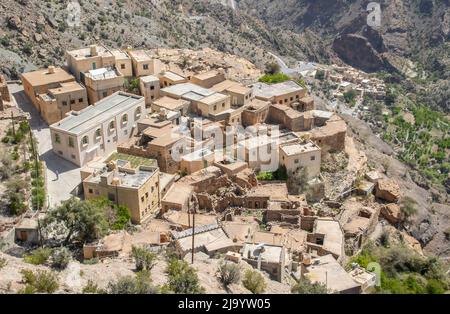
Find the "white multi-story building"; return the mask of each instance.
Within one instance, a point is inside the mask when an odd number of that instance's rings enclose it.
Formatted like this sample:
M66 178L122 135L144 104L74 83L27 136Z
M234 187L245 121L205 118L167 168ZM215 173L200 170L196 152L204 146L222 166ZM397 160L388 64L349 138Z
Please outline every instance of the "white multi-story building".
M136 127L136 123L146 116L145 102L144 97L122 92L117 92L112 95L81 111L69 113L67 117L60 121L50 126L52 143L52 146L55 153L64 158L81 167L98 157L108 156L117 149L117 145L128 141Z

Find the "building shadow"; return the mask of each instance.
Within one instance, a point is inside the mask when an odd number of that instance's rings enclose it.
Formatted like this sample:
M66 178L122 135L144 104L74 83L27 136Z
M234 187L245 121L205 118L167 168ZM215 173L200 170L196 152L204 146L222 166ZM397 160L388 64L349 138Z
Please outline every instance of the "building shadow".
M39 112L33 105L23 90L19 91L17 91L12 94L16 101L18 107L30 115L30 118L29 123L32 130L40 130L48 127L47 123L42 119Z
M67 161L59 156L52 150L48 150L48 151L44 153L40 156L40 160L44 161L46 164L47 168L55 174L57 173L60 175L74 170L79 168L77 166L68 161ZM52 180L55 178L48 178L48 180Z

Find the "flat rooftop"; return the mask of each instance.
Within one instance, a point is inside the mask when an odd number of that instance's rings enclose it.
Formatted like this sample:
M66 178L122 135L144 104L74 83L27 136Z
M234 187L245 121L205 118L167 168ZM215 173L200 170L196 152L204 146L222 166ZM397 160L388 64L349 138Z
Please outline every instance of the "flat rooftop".
M280 96L286 94L297 92L304 90L303 88L293 81L287 81L282 83L272 84L268 84L260 82L253 84L252 88L254 92L254 95L266 98L270 98Z
M78 60L87 59L93 57L97 57L91 55L91 50L90 46L85 48L78 49L69 51L66 52L73 57ZM97 56L105 57L112 56L114 56L113 55L110 50L105 47L101 45L95 45L97 53Z
M126 171L119 170L115 170L111 172L105 172L98 175L92 176L87 178L86 181L92 183L100 183L102 177L111 175L115 178L120 179L119 187L134 188L139 188L144 184L157 172L158 168L156 167L146 167L142 166L134 170L134 173Z
M218 93L215 93L211 95L203 98L200 100L199 100L200 102L208 105L216 103L222 101L224 101L230 97L226 95Z
M262 262L275 263L277 264L282 262L283 246L277 246L264 244L260 244L244 243L242 255L245 259L249 259L258 260L260 255ZM261 249L263 246L263 252ZM250 254L250 259L249 257Z
M89 77L94 80L103 80L115 78L120 76L114 68L98 68L100 69L90 70L89 69L88 73L86 73L86 77Z
M49 93L53 95L57 95L66 93L85 90L85 89L82 85L77 82L73 81L74 82L68 82L62 83L61 82L60 87L52 89L49 90Z
M175 111L178 110L184 106L188 103L186 100L180 99L176 99L171 97L165 96L162 97L154 101L153 100L153 104L159 107L162 107L171 110Z
M220 75L220 73L216 70L211 70L206 72L205 72L194 75L193 78L195 78L201 80L206 80L214 77Z
M320 234L325 234L323 248L328 251L338 256L341 256L343 252L343 245L344 247L343 238L343 233L340 226L339 222L331 219L321 218L316 220L315 225L314 232Z
M21 74L22 78L27 80L32 86L41 86L60 82L64 82L75 81L74 77L63 69L59 67L54 67L54 73L50 73L48 68Z
M182 76L174 72L170 71L167 71L161 76L175 82L178 81L185 81L186 79Z
M270 102L254 98L253 98L248 105L244 107L244 110L249 111L257 111L266 108L268 108L270 104Z
M142 77L140 79L141 82L146 83L155 82L159 81L159 78L155 76L151 75L146 76Z
M69 116L51 126L52 129L58 130L77 135L98 126L102 123L113 118L120 113L138 104L143 101L144 97L122 92L117 92L112 95L101 100L92 106L90 106L76 113L72 112Z
M344 291L361 286L353 280L350 274L348 274L342 266L334 259L332 255L326 255L312 260L312 265L306 267L307 273L304 275L314 283L319 282L325 284L330 291L337 292Z
M153 58L144 50L132 50L127 53L129 54L131 58L135 59L137 62L146 61L151 61Z
M179 84L168 87L162 89L162 91L182 97L183 95L188 93L191 92L195 93L204 97L214 94L215 92L192 83L181 83L183 84Z
M316 144L311 141L303 142L298 141L294 141L294 142L281 145L280 149L288 156L293 156L308 152L319 151L320 149Z
M114 49L110 51L112 52L111 53L116 59L117 60L126 60L130 59L129 55L126 52L119 49Z

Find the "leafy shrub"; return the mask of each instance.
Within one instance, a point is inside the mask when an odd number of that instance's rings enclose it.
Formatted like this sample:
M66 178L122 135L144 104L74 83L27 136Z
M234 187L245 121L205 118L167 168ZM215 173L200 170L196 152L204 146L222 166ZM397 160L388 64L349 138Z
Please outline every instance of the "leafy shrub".
M403 220L408 220L409 218L417 213L417 203L415 200L410 197L405 196L400 202L400 207L403 218Z
M185 261L172 258L169 262L166 271L168 275L168 282L164 289L178 294L196 294L203 293L204 289L199 285L198 277L196 271Z
M65 247L61 247L61 248L54 250L54 251L52 255L52 267L62 270L65 269L68 265L72 257L70 251Z
M150 271L154 266L156 262L157 255L155 253L151 252L145 248L133 246L132 249L131 256L134 258L136 266L136 270L139 271L145 270Z
M52 249L48 248L39 248L35 250L34 250L29 254L24 257L24 261L28 263L36 265L40 265L45 264L48 260L52 253Z
M291 291L292 293L303 294L327 294L327 289L326 285L323 284L318 282L314 283L312 283L307 277L301 279L292 287Z
M252 270L247 270L244 276L244 278L242 282L245 288L246 288L254 294L259 294L264 292L266 288L266 283L264 278L261 274L256 271Z
M45 271L39 270L34 274L31 270L25 270L25 269L21 271L22 275L22 279L26 286L22 293L32 293L36 292L41 293L52 293L56 291L59 287L58 278L53 272L49 271Z
M239 266L237 264L230 262L224 262L222 261L219 265L218 269L219 277L220 280L225 287L233 283L238 283L240 279L240 275L241 275Z
M282 73L277 73L275 74L266 74L259 79L259 83L260 82L271 84L274 84L284 82L292 79L288 76Z
M82 292L84 294L100 294L105 292L97 287L99 286L93 281L91 280L88 280L88 283L83 287Z
M143 271L138 273L135 277L129 276L124 277L120 278L117 282L110 282L108 285L108 293L113 294L154 294L158 293L158 289L152 285L149 271Z

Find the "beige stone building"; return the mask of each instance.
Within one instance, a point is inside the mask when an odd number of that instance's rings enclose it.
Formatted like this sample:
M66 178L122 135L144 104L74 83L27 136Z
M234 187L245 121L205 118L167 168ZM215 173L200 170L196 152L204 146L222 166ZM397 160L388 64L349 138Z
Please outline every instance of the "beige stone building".
M94 70L90 70L84 74L85 79L85 83L90 104L92 104L119 91L123 91L124 87L125 77L114 67L109 68L102 68Z
M191 111L206 118L212 115L218 114L228 110L231 108L230 100L230 96L215 92L209 89L207 89L191 83L183 83L164 88L160 91L162 96L168 96L177 99L183 99L191 102Z
M163 65L160 60L156 59L145 50L134 50L128 49L128 54L131 58L132 62L134 76L137 77L152 75L158 76L163 70Z
M139 224L157 213L161 205L159 168L155 167L141 166L133 170L126 161L119 160L113 165L109 165L107 170L97 173L92 174L83 181L84 194L86 199L92 199L101 197L106 198L118 205L126 206L130 212L132 223Z
M191 77L190 80L191 83L198 85L204 88L211 88L215 85L220 83L221 82L225 81L225 73L224 69L219 69L215 70L211 70L203 73L197 74Z
M84 73L89 72L87 71L103 68L111 68L116 66L116 57L110 50L103 46L99 45L92 45L89 47L70 51L66 51L65 57L67 65L71 73L76 77L77 81L84 83Z
M145 102L143 97L122 92L118 92L110 96L101 100L93 106L90 106L79 112L73 112L62 120L50 126L52 145L54 152L58 155L81 167L98 157L106 157L117 149L117 145L128 141L136 127L136 123L146 116Z
M200 149L188 154L184 155L181 160L180 165L180 170L186 174L190 174L194 173L214 164L215 160L215 153L205 147L204 149Z
M265 123L268 117L269 111L270 102L261 100L255 98L250 101L248 105L243 108L242 117L242 123L245 127L258 124Z
M41 94L46 94L50 89L54 89L60 87L62 83L73 82L75 81L75 77L71 75L61 68L50 66L47 69L43 69L31 72L21 74L21 78L25 93L31 101L33 105L37 108L39 112L43 112L39 106L38 96Z
M249 105L253 98L253 91L251 88L230 80L225 80L211 87L211 90L221 93L229 95L231 99L230 100L232 107L239 107Z
M180 112L184 117L189 112L190 102L186 100L181 99L177 99L165 96L164 96L152 102L152 111L156 112L160 112L162 109L167 110L178 112Z
M280 165L285 166L289 175L293 173L302 168L306 169L309 180L316 177L320 174L321 158L321 149L316 144L311 141L303 141L299 139L289 142L280 145L279 150L279 155Z
M158 77L151 75L147 75L149 76L144 76L140 78L140 84L139 86L141 95L145 97L145 102L147 107L150 107L154 101L160 98L160 81Z
M110 52L114 55L115 59L115 66L118 71L125 77L129 78L133 76L132 60L126 51L123 51L119 49L115 49Z
M288 81L284 82L275 84L257 83L252 85L254 96L259 99L269 101L275 104L291 105L292 104L299 101L306 96L306 90L293 81Z
M72 111L79 111L85 108L89 105L86 90L83 86L76 82L68 82L66 83L61 83L59 87L47 90L49 91L43 94L39 94L37 98L38 104L41 111L41 115L43 118L49 125L57 122L64 118L66 114Z
M171 86L188 82L188 80L183 76L174 72L170 71L165 71L164 73L159 76L160 82L160 87L163 88Z

